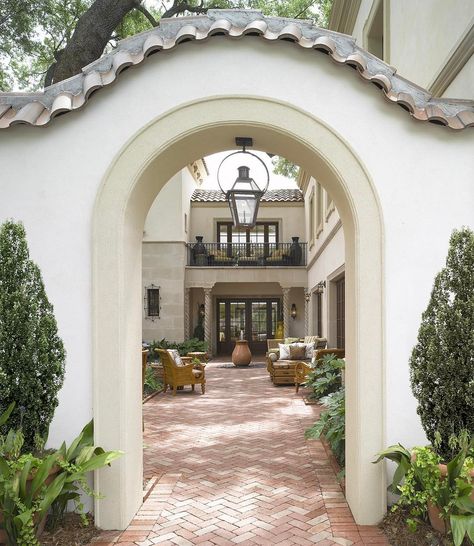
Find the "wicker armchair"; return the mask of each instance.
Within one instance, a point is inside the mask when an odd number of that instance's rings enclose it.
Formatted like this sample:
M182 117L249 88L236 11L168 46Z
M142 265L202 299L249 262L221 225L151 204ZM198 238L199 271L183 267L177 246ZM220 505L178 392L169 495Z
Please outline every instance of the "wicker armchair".
M298 393L300 385L305 382L308 375L312 368L310 365L304 362L298 362L295 367L295 374L294 378L295 386L296 393ZM333 354L338 358L345 358L345 349L330 348L328 349L320 349L315 351L314 356L314 363L316 364L324 355L328 355Z
M189 363L183 366L178 366L166 349L156 349L160 357L163 367L164 372L163 377L164 391L165 393L168 387L173 390L173 396L175 396L178 388L187 385L191 385L193 392L196 384L200 384L202 393L203 395L205 392L205 367L202 363L196 364Z

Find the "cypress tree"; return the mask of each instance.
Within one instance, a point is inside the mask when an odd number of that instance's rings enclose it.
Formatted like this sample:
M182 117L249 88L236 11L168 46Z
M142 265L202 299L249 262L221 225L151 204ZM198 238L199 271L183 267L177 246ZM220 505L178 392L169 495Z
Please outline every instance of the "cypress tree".
M446 460L450 460L458 448L460 434L466 432L474 436L474 232L466 228L452 232L446 265L436 276L429 303L423 315L418 334L418 341L411 355L410 365L412 390L418 401L418 413L427 436L438 452Z
M0 433L5 433L8 428L22 428L25 438L24 451L35 451L47 437L49 426L58 402L57 394L63 383L64 377L65 350L57 332L57 326L53 311L53 307L48 300L39 268L30 258L26 238L25 230L22 224L7 220L0 228L0 413L5 410L12 401L17 402L14 411Z

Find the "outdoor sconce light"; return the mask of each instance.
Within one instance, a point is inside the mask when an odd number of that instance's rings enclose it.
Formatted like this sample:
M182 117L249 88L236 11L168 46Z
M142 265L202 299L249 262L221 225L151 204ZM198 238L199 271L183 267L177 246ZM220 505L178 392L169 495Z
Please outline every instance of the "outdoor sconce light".
M297 311L295 303L293 303L291 307L291 309L290 316L293 318L291 319L296 319L297 313Z
M253 228L256 224L260 200L268 188L269 180L269 172L264 162L256 155L246 150L246 146L253 146L253 139L249 137L237 137L235 140L237 146L242 146L242 150L230 154L224 158L219 166L217 177L217 181L220 189L224 193L229 204L234 226L238 228ZM239 154L246 154L246 156L255 158L263 165L266 175L266 182L260 187L250 175L250 167L243 165L238 167L238 175L232 187L226 191L221 184L220 174L223 163L231 157Z
M205 316L205 306L203 303L199 305L199 316L202 318L206 317Z
M316 293L321 294L323 293L325 288L326 288L326 281L320 281L316 286Z

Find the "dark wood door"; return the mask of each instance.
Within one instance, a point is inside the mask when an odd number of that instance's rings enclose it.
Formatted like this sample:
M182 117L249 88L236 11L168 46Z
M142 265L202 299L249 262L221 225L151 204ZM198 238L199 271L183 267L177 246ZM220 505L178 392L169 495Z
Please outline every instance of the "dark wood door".
M233 298L217 300L217 348L218 354L225 355L231 354L235 346L235 341L242 337L248 341L251 352L255 355L263 355L267 349L267 339L275 338L275 332L281 312L281 301L277 299L265 299Z

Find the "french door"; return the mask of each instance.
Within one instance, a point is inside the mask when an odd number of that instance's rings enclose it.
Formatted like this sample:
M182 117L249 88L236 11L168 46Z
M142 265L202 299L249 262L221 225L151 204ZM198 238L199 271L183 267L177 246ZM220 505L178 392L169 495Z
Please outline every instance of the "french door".
M236 341L242 338L248 341L252 354L264 354L267 349L267 339L274 339L278 321L281 314L281 302L279 298L271 299L229 298L227 299L218 299L216 303L217 307L217 348L218 354L227 355L232 353Z

